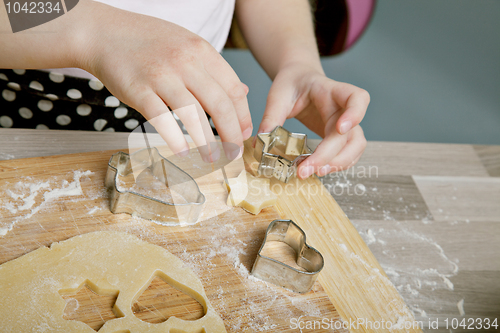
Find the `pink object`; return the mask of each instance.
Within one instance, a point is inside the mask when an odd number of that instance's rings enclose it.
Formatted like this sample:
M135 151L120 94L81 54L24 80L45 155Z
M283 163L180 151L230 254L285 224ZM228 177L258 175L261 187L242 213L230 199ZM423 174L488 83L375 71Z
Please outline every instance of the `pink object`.
M349 49L359 38L366 28L373 14L375 6L375 0L346 0L346 3L348 15L348 22L347 35L344 50Z

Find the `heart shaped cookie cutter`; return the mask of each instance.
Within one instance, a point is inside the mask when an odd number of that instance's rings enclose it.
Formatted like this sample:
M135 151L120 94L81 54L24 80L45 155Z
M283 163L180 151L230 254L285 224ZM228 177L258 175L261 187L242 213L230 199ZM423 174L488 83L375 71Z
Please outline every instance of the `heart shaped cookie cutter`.
M272 132L258 134L254 151L254 157L260 162L258 170L259 174L269 177L274 177L286 184L296 173L297 166L305 159L312 154L312 150L307 145L307 134L293 133L278 125Z
M251 272L253 276L260 279L277 285L294 292L303 293L308 292L312 287L324 265L324 260L322 255L315 249L306 244L306 236L303 230L291 220L278 220L271 221L271 223L267 229L265 238L259 251ZM296 252L296 263L306 270L299 270L275 259L262 255L261 253L266 243L273 241L279 241L287 244Z
M119 151L111 157L108 164L108 168L105 180L105 185L110 192L110 210L114 213L126 213L146 219L168 225L188 225L196 223L201 212L205 199L195 180L188 174L162 156L155 147L138 150L131 155ZM118 177L124 177L132 173L138 174L148 168L152 171L153 175L170 189L178 193L182 198L184 202L167 202L132 191L118 189Z

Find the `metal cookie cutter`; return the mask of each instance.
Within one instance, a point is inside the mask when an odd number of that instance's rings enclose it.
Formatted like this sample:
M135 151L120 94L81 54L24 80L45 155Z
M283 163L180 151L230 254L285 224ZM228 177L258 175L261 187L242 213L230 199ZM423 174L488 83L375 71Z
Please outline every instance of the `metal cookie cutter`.
M114 213L126 213L165 224L178 225L195 224L201 212L205 197L201 192L195 180L188 174L163 157L156 148L145 148L130 155L123 152L115 153L109 160L105 181L105 185L110 192L110 210ZM132 173L137 174L147 169L148 167L155 177L166 185L171 191L175 191L183 198L183 202L166 202L131 191L121 191L117 185L119 176L124 177Z
M315 249L306 244L306 236L303 230L291 220L274 220L267 229L265 238L252 268L251 274L257 278L277 285L294 292L303 293L308 292L312 287L317 277L324 265L324 260L321 254ZM296 269L275 259L264 256L261 253L266 243L271 241L278 241L286 243L295 250L296 256L296 263L300 266L306 271Z
M307 135L298 133L292 133L279 125L271 132L258 134L254 154L255 159L260 162L258 170L259 174L269 177L272 176L285 183L287 183L296 173L297 166L305 159L312 154L312 150L307 145ZM277 153L270 153L272 151Z

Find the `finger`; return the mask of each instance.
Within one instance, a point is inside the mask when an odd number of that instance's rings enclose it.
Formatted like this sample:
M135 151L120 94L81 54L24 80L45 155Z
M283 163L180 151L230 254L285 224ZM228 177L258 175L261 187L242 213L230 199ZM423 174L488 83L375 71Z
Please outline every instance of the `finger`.
M162 87L159 90L160 95L167 102L174 113L178 116L200 152L202 159L206 162L214 162L218 160L220 156L220 151L215 143L216 141L207 117L201 106L194 96L180 83Z
M336 82L335 87L332 91L331 95L332 99L336 101L338 105L345 109L337 123L336 129L339 134L344 134L359 124L365 116L367 108L370 102L370 94L365 90L346 83Z
M263 133L270 132L277 126L282 126L290 113L293 107L295 92L294 86L290 84L282 84L280 85L273 85L269 92L263 117L258 130L258 133Z
M232 101L221 86L205 71L193 71L186 81L186 86L199 102L205 111L211 116L215 126L222 141L231 144L224 145L227 158L233 160L239 157L243 151L243 136L235 108Z
M174 154L185 155L189 150L189 146L182 131L179 127L176 120L175 120L170 111L164 102L159 96L152 92L152 93L143 98L140 109L143 110L143 114L153 126L165 141L170 149Z
M246 84L242 83L243 86L245 91L245 93L247 96L249 92L249 88Z
M353 161L351 166L349 166L349 168L357 164L363 155L364 151L360 153Z
M249 87L242 83L237 75L228 63L221 57L221 61L217 61L211 62L209 66L205 66L205 69L210 76L221 86L233 103L243 136L243 140L248 139L252 134L253 127L247 97Z
M335 113L330 116L326 122L325 133L328 133L318 146L312 155L310 156L299 165L297 172L299 178L304 179L316 172L322 167L326 165L331 161L333 156L335 156L340 152L347 142L347 135L341 135L334 130L335 126L340 115Z
M272 132L276 126L282 126L285 122L293 107L292 101L294 97L295 91L291 85L272 85L267 98L266 106L257 134ZM255 149L257 135L253 139L252 145Z
M338 154L326 165L320 168L317 173L318 176L323 176L331 172L336 172L344 170L356 164L362 155L365 149L367 144L362 128L358 125L349 132L350 136L346 144Z

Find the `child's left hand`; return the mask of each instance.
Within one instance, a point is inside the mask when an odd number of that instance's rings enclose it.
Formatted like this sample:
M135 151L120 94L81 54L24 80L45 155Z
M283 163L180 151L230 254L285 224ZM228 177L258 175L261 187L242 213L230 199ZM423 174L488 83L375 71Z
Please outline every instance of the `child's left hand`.
M276 126L284 124L285 120L294 117L323 138L313 154L300 164L298 171L298 176L303 179L315 173L320 176L345 169L355 164L361 156L366 146L366 141L363 131L359 125L365 114L370 101L370 97L367 91L350 84L335 81L328 78L314 67L295 63L282 68L276 76L269 93L265 112L258 133L271 132Z

